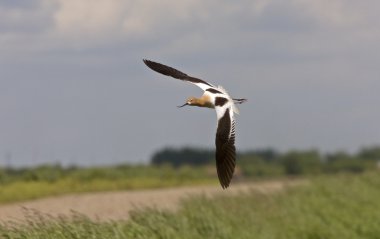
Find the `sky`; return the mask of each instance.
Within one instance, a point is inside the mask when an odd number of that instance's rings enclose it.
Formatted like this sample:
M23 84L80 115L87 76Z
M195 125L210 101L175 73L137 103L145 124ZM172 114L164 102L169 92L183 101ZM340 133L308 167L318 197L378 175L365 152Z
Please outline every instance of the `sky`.
M83 166L128 163L147 163L154 152L165 147L193 146L213 149L216 126L216 116L213 110L194 107L176 108L189 96L201 96L201 90L194 86L153 72L143 64L142 59L146 58L172 66L188 74L225 87L233 97L249 99L240 108L236 128L236 146L239 151L269 147L284 151L294 149L316 149L326 152L342 150L354 152L364 146L380 144L380 66L380 23L379 18L380 0L238 0L234 1L220 0L36 0L2 0L0 4L0 166L27 166L48 163Z

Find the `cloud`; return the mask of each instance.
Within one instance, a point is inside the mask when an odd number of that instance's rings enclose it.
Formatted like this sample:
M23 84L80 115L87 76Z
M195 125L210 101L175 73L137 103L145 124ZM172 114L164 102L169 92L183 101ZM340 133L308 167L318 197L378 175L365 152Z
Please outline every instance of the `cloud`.
M143 0L137 1L125 0L32 0L33 4L13 4L9 2L0 6L0 33L0 45L3 61L26 60L36 54L46 55L46 60L51 57L80 56L96 53L101 55L118 52L126 54L132 57L150 56L154 57L180 59L190 62L199 62L200 55L203 61L218 64L225 64L232 58L240 64L252 62L262 63L290 61L321 60L352 57L367 54L376 59L377 55L373 50L380 38L376 10L380 3L370 0L366 1L324 0L319 1L303 0L259 0L221 1L211 0L207 1L193 0L180 1L170 0L157 1Z
M51 26L51 13L54 8L54 4L46 0L32 0L30 1L7 1L0 3L0 36L11 33L17 34L22 33L28 33L30 34L39 33Z
M148 0L136 1L106 0L85 1L67 0L58 0L58 10L54 14L56 28L56 32L68 38L73 38L78 40L82 37L94 36L109 40L115 37L117 38L121 37L126 39L146 36L161 30L169 29L173 26L178 26L192 18L197 9L201 7L201 1L182 1L180 2L171 0L155 1L146 1Z
M349 26L359 21L359 14L351 8L353 3L347 5L347 1L335 0L331 1L323 0L319 1L299 0L293 0L293 5L298 6L298 10L304 14L308 15L316 20L321 26L328 27L338 27Z
M69 35L98 33L101 34L109 32L119 28L122 16L123 6L122 1L116 0L100 0L88 1L62 0L57 3L59 7L54 14L55 26L55 30L60 33Z
M4 43L14 44L13 40L18 37L17 33L22 33L26 42L28 36L39 37L46 47L61 47L88 48L113 44L123 44L141 42L151 42L156 41L159 45L164 38L166 43L157 46L168 49L172 43L175 50L177 43L172 40L180 39L202 50L218 47L218 42L236 41L234 38L245 38L249 41L261 38L268 38L290 34L294 34L293 39L298 38L297 34L324 31L324 34L338 32L348 28L350 32L361 29L359 34L364 35L374 28L377 14L375 10L380 4L370 0L366 1L324 0L319 1L303 0L284 1L280 0L232 1L221 1L211 0L207 1L193 0L180 1L170 0L157 1L143 0L138 1L123 0L33 0L33 5L26 1L22 4L13 4L9 1L0 6L0 39ZM35 43L31 41L28 46L33 48ZM241 43L245 39L237 39Z

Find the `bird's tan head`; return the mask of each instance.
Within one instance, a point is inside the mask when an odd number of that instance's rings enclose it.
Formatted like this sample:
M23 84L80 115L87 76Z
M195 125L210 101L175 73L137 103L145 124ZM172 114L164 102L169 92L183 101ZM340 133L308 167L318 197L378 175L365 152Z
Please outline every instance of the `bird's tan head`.
M187 105L192 106L197 105L198 101L199 100L195 97L189 97L186 101L186 103L180 106L177 107L180 107L178 108L183 107Z
M194 97L189 97L186 102L187 102L188 105L196 105L194 104L198 103L198 98Z

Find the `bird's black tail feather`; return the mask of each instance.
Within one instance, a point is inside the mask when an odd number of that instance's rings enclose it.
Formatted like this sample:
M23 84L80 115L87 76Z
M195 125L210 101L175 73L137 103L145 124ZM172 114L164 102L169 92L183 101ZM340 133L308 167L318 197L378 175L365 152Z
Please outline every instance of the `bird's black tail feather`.
M241 104L247 101L247 99L241 98L239 99L233 99L234 103L237 104Z

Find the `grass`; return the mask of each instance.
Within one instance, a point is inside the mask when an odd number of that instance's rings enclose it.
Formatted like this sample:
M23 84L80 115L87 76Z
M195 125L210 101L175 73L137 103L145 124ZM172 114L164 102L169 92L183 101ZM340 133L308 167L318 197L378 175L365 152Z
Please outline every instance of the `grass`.
M217 184L217 177L207 171L208 167L185 167L175 168L168 166L155 167L149 166L117 166L113 167L90 168L70 170L56 169L50 167L34 169L19 173L21 175L11 176L0 182L0 203L6 203L25 200L70 193L94 192L101 191L126 190L167 187L188 185L213 184Z
M247 193L236 196L221 196L211 199L200 196L189 199L183 202L180 209L175 212L162 211L155 209L146 209L134 211L129 221L96 222L76 213L73 218L59 218L53 219L48 216L42 216L37 213L30 215L26 224L22 226L0 226L0 235L4 238L120 238L228 238L291 239L298 238L315 239L326 238L330 239L380 238L380 175L376 171L358 175L338 175L315 178L310 184L287 189L281 192L268 194L263 194L255 192Z

